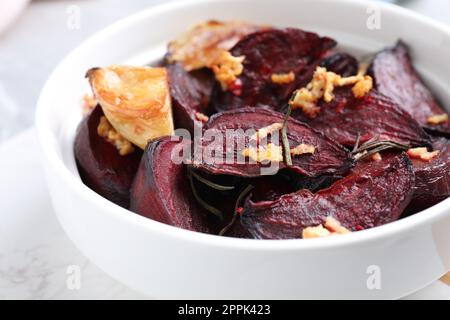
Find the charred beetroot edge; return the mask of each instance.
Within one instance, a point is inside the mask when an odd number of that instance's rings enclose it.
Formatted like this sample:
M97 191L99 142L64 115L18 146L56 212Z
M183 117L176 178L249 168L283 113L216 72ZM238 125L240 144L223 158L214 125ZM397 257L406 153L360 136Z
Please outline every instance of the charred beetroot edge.
M134 177L138 167L142 152L139 148L135 148L134 152L125 156L120 155L115 146L97 134L97 129L100 119L104 114L99 104L89 115L84 118L78 127L74 145L74 152L77 165L82 181L89 187L100 195L117 204L128 209L130 197L130 188Z
M320 191L314 194L307 190L301 190L293 194L285 195L274 201L267 201L255 203L248 199L241 220L243 227L256 238L265 239L283 239L300 238L304 228L323 224L328 216L332 216L348 229L355 230L370 228L388 223L398 219L410 200L413 192L414 182L414 175L409 158L404 153L400 154L383 154L383 161L368 161L359 164L350 175L335 183L329 188Z

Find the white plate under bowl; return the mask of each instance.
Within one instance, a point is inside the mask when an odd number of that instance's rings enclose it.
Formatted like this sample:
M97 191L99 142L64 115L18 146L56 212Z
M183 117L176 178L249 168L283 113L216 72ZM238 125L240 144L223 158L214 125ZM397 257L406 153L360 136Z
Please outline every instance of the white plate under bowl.
M75 129L81 118L80 101L87 88L84 74L90 67L121 63L144 64L160 58L168 41L187 29L191 24L208 19L236 19L279 26L299 27L333 37L344 47L356 53L372 52L393 43L400 37L411 46L415 64L433 88L439 98L448 104L450 93L446 88L450 87L450 31L445 27L419 15L395 6L358 1L315 0L307 1L272 0L207 0L175 2L152 8L118 22L92 37L71 53L55 70L45 86L39 99L36 123L43 152L44 165L53 203L61 224L68 235L87 257L112 276L133 288L153 297L164 298L267 298L280 299L303 298L396 298L414 291L437 279L450 269L450 198L416 215L384 226L339 237L304 240L253 240L224 238L179 229L136 215L111 203L82 184L76 169L73 152ZM367 28L367 19L380 9L380 29Z

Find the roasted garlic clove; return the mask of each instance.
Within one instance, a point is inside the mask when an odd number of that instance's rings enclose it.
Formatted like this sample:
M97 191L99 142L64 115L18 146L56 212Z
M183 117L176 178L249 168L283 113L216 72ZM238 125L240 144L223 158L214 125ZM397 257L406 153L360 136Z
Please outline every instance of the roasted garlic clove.
M96 98L102 107L105 115L114 128L125 138L142 149L146 146L148 141L158 137L172 134L174 129L173 124L171 103L166 68L137 67L113 65L105 68L94 68L89 70L86 76L89 80Z
M258 26L238 21L223 22L217 21L208 21L195 25L188 31L176 39L169 43L168 52L169 50L168 62L181 62L187 71L213 66L223 52L229 50L241 39L245 36L251 33L268 28L269 27Z

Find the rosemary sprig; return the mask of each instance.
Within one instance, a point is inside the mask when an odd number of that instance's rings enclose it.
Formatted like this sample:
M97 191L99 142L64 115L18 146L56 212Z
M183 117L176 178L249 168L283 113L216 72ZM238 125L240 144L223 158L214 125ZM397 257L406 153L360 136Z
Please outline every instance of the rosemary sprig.
M292 165L292 160L290 152L290 147L287 135L287 132L288 120L292 111L291 104L288 104L288 108L285 116L281 132L282 136L282 142L284 151L285 159L287 165L290 166Z
M188 169L188 178L194 197L201 206L214 215L222 221L223 221L223 215L221 211L214 207L210 205L206 202L199 196L194 184L192 170Z
M223 227L219 233L219 235L223 236L233 225L236 221L238 215L237 211L239 207L239 205L247 194L254 188L253 185L248 185L239 195L236 202L234 210L233 216L229 224L227 224L224 228Z
M226 186L215 183L203 177L192 170L190 171L193 177L198 181L213 189L215 189L221 191L228 191L233 190L236 188L233 186Z
M358 132L356 141L353 149L352 152L354 152L358 149L360 141L361 136L359 132Z
M356 145L352 153L354 160L357 161L364 159L376 153L389 149L393 149L406 150L410 149L409 145L399 143L394 141L388 140L376 140L372 139L358 147L359 140Z

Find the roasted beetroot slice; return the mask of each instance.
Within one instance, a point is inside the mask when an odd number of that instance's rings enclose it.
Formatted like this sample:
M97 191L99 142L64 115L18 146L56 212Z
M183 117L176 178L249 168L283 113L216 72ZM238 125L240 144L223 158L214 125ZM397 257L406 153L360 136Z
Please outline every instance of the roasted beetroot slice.
M433 141L433 150L439 150L440 152L437 157L429 161L424 161L417 159L411 159L416 179L415 186L415 192L412 200L406 211L405 215L416 213L436 204L450 196L450 141L444 138L440 138Z
M167 64L170 90L173 103L173 111L175 127L188 129L192 134L194 126L194 122L198 121L202 122L202 117L197 116L200 113L206 115L210 113L208 110L209 101L215 79L211 71L207 69L203 69L190 72L185 71L180 63Z
M293 117L305 122L318 131L347 147L353 147L359 134L361 138L359 142L363 143L378 136L382 139L390 140L401 143L413 146L427 146L431 144L430 138L417 122L405 111L390 99L378 93L374 90L362 98L355 98L352 93L351 88L347 87L336 89L334 98L329 104L322 101L318 104L321 109L317 116L312 119L307 116L300 110L293 113Z
M307 190L301 190L295 193L283 196L275 201L254 202L247 200L241 219L241 223L255 238L264 239L285 239L300 238L304 228L323 224L327 217L331 216L349 230L367 229L397 220L411 199L414 185L414 175L411 163L407 156L402 154L384 154L382 161L365 161L358 164L351 174L333 184L330 188L324 189L314 194Z
M399 41L395 47L385 49L376 55L369 69L369 74L373 77L375 86L379 92L389 97L399 104L403 109L410 113L415 120L424 127L431 131L438 132L450 136L450 124L449 120L440 124L432 125L428 123L428 118L434 115L445 114L446 112L438 103L420 77L414 68L411 61L408 48L403 42Z
M359 65L357 59L351 55L347 53L339 52L332 52L321 60L320 66L325 68L329 71L333 72L340 75L344 77L348 77L357 74Z
M254 187L252 191L252 199L255 201L259 201L274 200L285 194L289 194L298 190L296 187L300 178L285 169L281 172L276 175L259 177L255 178L245 179L245 184L250 184Z
M316 34L297 29L290 28L286 29L275 29L256 32L245 37L235 45L231 52L233 56L245 56L243 73L238 77L239 89L223 91L217 83L214 90L212 102L214 108L218 111L222 111L240 108L246 106L256 107L263 106L269 106L277 110L286 104L292 92L307 83L311 78L315 68L319 63L321 58L328 50L336 45L335 41L326 37L320 37ZM296 80L287 84L274 84L271 79L271 74L282 74L293 72Z
M132 182L137 170L142 153L139 148L136 147L134 152L125 156L121 156L115 146L97 134L97 128L101 118L104 114L100 106L96 106L94 110L86 117L82 121L78 127L74 145L74 152L79 173L82 180L87 186L102 196L115 203L128 209L130 196L129 192Z
M171 137L164 137L153 141L147 145L134 181L131 190L130 210L145 217L167 224L181 228L194 231L209 233L209 228L203 217L207 214L204 210L196 201L187 178L187 167L182 163L179 164L172 160L172 152L180 144L190 142L185 142L171 141Z
M244 135L244 131L251 130L255 131L276 123L283 123L284 117L281 113L261 108L243 108L213 115L205 126L205 131L213 135L215 139L209 139L204 136L201 142L204 151L216 147L218 151L214 158L208 157L203 157L202 161L194 162L194 167L211 174L222 174L243 177L257 177L262 175L261 169L268 166L263 163L251 163L248 158L243 161L239 161L244 148L250 147L249 142L250 138L248 134ZM291 149L303 143L315 147L315 152L311 154L304 154L292 157L293 165L288 167L284 162L271 163L274 173L284 168L308 177L316 177L320 175L343 175L352 167L353 161L348 151L342 146L303 123L290 118L288 126L288 138ZM268 142L282 146L280 133L278 141L272 141L269 136ZM242 146L233 146L230 140L235 142L246 141ZM218 146L215 137L221 137L223 142L222 147Z

